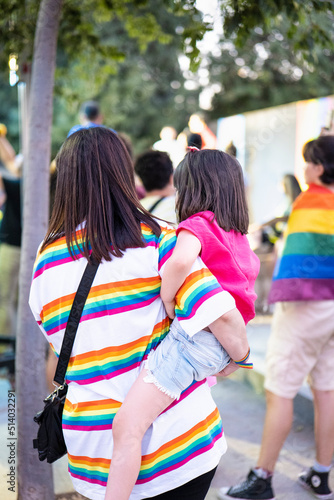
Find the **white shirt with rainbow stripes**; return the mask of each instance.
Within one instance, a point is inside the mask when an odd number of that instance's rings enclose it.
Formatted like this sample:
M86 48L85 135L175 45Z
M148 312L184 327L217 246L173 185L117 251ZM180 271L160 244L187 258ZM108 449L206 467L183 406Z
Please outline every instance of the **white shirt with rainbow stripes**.
M76 491L93 500L103 500L113 448L112 423L115 415L148 355L167 334L170 322L160 297L160 284L165 262L172 253L176 240L175 231L164 227L159 238L146 226L142 224L142 233L147 247L126 250L122 258L114 258L109 262L103 261L98 270L81 318L66 376L69 387L63 415L63 429L68 451L69 473ZM206 381L194 383L181 394L181 398L160 415L148 430L142 442L142 462L139 476L130 499L137 500L153 496L175 488L214 468L227 448L220 417ZM55 352L59 354L70 309L87 261L76 250L77 260L71 258L64 238L59 238L36 258L30 296L30 306L43 333ZM228 292L222 290L218 282L198 258L177 297L177 316L185 330L190 336L236 306ZM76 234L80 245L80 229Z

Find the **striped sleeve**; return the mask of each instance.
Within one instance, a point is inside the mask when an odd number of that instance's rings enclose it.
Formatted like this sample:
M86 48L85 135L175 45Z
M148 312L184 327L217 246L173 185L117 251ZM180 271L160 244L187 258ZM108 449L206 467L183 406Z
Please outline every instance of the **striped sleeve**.
M188 276L176 296L176 304L175 313L183 328L188 335L192 336L200 330L206 327L221 316L236 307L234 299L228 292L223 290L218 282L200 258L197 258ZM161 264L159 267L162 273L164 264L172 253L176 240L175 232L171 231L162 237L159 249L159 261Z

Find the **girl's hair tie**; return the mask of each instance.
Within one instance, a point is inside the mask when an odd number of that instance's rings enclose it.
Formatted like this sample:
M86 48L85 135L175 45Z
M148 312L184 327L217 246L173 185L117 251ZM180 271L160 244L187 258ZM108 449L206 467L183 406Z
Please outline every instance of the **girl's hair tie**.
M200 149L194 146L188 146L187 149L187 151L195 152L196 151L200 151Z

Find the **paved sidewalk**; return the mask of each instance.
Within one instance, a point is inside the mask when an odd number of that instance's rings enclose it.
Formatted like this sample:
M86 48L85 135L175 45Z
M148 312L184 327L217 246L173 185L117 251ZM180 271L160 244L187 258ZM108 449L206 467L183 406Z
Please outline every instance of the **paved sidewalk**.
M248 384L228 379L220 379L218 383L212 390L213 394L220 412L228 445L228 450L221 461L206 500L212 500L216 499L217 488L233 485L244 479L250 470L255 464L259 453L265 409L265 400L263 394L256 394ZM299 415L295 415L292 430L281 452L273 482L276 500L310 500L314 497L296 482L296 478L303 468L307 468L313 463L315 451L314 447L313 428L308 417L304 418ZM334 490L334 472L332 470L330 480L331 489Z

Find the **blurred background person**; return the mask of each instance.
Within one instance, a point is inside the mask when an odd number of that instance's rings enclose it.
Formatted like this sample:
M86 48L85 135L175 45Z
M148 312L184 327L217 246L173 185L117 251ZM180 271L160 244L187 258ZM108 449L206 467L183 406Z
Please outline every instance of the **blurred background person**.
M21 252L22 220L22 205L21 201L22 191L22 176L23 158L21 154L16 155L6 136L6 129L0 125L0 207L2 204L2 217L0 224L0 336L15 337L16 331L20 262ZM54 388L52 383L57 359L50 349L46 371L47 381L50 391ZM50 205L49 209L51 214L53 205L57 176L55 161L50 164ZM14 374L8 378L14 384ZM0 351L7 351L6 347L0 347Z
M121 140L125 146L126 149L131 159L132 165L134 162L134 157L133 146L130 137L126 134L122 132L118 132L118 135ZM144 198L146 194L146 192L139 177L135 173L135 187L137 195L139 199L140 200Z
M334 109L332 109L330 113L330 115L329 120L327 125L322 127L320 133L321 137L323 135L334 135Z
M2 219L0 223L0 329L0 335L11 336L15 336L18 293L18 286L21 246L21 235L22 231L21 220L21 185L22 155L16 155L14 150L6 137L7 130L5 126L0 126L0 160L1 164L0 175L0 184L2 211Z
M237 155L237 149L232 140L227 146L225 150L225 152L231 156L235 157L236 159Z
M233 141L231 141L227 146L225 150L226 153L235 158L239 157L238 156L238 151ZM247 174L244 169L244 166L242 166L242 170L243 174L245 189L248 203L250 203L249 196L249 179Z
M20 177L22 169L23 158L22 153L16 154L14 149L10 143L7 138L7 128L5 125L0 123L0 171L10 173L15 177Z
M284 198L277 208L273 217L260 224L252 224L249 229L249 238L253 249L260 259L261 265L255 288L258 297L256 303L256 309L258 313L272 313L273 306L268 304L268 296L271 286L273 274L278 254L280 253L283 242L283 236L287 221L293 206L295 200L301 192L301 188L297 179L293 174L285 174L278 188L284 193Z
M137 158L134 168L136 173L140 179L146 191L146 196L141 201L143 207L157 217L176 225L175 198L175 189L173 183L173 165L169 156L166 152L150 150L144 153Z
M188 147L195 147L201 150L202 148L203 143L201 135L196 133L193 133L189 135L187 142Z
M206 123L202 114L201 113L198 113L191 115L188 124L190 131L193 135L195 133L201 135L202 141L202 149L216 149L217 145L217 138L213 132L210 129Z
M160 140L153 144L153 150L162 151L168 153L171 160L174 168L178 167L177 166L184 157L185 151L181 144L177 139L177 132L174 127L166 126L161 129L160 135Z
M284 211L283 215L290 215L292 208L293 203L297 197L301 192L301 188L299 183L296 177L292 174L285 174L282 181L283 189L284 193L286 197Z
M177 137L177 139L176 139L179 145L180 149L182 149L183 153L183 159L187 151L188 143L188 138L190 134L189 130L190 129L186 128L180 132Z
M276 265L268 301L275 304L272 328L267 350L265 383L266 395L266 411L260 453L256 466L250 471L245 481L230 488L222 488L219 493L220 500L236 499L273 500L272 478L281 449L290 431L293 420L293 401L307 376L313 394L314 412L314 430L316 454L313 465L299 475L299 483L316 497L326 500L333 497L328 482L334 451L334 274L333 256L334 224L334 136L324 136L304 144L303 153L305 161L304 176L308 189L297 197L292 207L284 237L284 245Z
M79 115L79 119L80 123L72 127L68 133L68 137L79 130L86 128L96 127L103 126L103 116L100 110L100 106L99 106L98 102L91 100L92 101L87 101L82 104ZM116 132L112 129L109 129L114 132Z
M301 188L297 179L293 174L285 174L281 182L280 187L284 194L284 198L276 210L275 217L261 224L261 227L266 235L266 237L273 246L276 243L283 233L286 223L291 212L293 203L301 192Z

